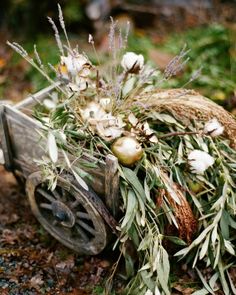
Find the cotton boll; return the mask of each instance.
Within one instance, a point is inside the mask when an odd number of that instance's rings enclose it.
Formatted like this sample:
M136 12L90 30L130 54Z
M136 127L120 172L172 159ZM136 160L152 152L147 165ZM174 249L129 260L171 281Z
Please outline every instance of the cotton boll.
M126 72L138 74L137 73L143 68L144 64L144 59L143 55L140 54L138 55L132 52L127 52L123 57L121 63L122 66Z
M198 174L203 174L209 167L213 165L215 161L214 158L207 153L203 151L199 150L194 150L188 155L188 159L190 166L191 172Z
M206 133L213 137L219 136L220 135L224 132L224 128L219 122L216 118L214 118L212 119L205 124L204 131Z

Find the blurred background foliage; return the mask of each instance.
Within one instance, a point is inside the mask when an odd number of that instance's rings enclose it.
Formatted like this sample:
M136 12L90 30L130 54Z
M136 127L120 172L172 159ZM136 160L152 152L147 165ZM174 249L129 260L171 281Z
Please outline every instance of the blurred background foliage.
M148 1L140 0L131 0L127 1L117 0L43 0L39 1L25 0L0 0L0 97L16 100L22 99L30 92L34 92L46 86L47 82L40 75L9 49L4 45L7 39L14 40L24 46L29 52L33 52L33 44L37 44L38 50L42 59L45 63L58 64L59 58L51 27L46 18L48 15L57 21L57 3L59 2L63 10L65 21L73 43L78 43L81 49L86 51L90 50L87 40L88 32L93 34L97 45L97 49L105 62L107 57L107 35L110 23L109 16L112 15L125 28L127 20L131 23L131 31L128 50L144 54L145 58L152 60L153 64L163 71L165 67L172 58L179 53L185 43L190 50L189 55L190 59L184 71L162 87L181 87L188 82L193 72L201 68L202 72L198 79L185 86L189 88L193 88L216 101L236 113L236 1L198 0L152 0Z

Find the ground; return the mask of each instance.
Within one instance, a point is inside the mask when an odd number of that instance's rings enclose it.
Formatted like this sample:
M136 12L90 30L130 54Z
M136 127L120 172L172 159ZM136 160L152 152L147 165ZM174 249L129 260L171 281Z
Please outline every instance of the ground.
M18 184L12 174L7 172L0 165L0 247L0 294L5 295L14 295L61 294L81 295L92 294L101 294L104 277L107 275L112 263L112 259L106 260L104 254L97 257L80 257L66 248L46 233L36 220L32 214L23 187Z

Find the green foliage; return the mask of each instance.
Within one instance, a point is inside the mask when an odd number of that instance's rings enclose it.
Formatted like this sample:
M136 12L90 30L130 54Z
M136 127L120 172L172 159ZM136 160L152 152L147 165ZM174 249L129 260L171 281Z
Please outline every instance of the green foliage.
M199 89L205 95L211 98L219 101L232 94L236 87L236 62L235 55L233 55L233 48L235 40L233 38L233 31L231 36L230 29L218 24L214 24L207 27L201 27L189 30L186 33L173 35L164 44L160 46L160 49L166 52L169 52L175 55L179 52L181 47L186 43L188 48L192 50L188 54L190 58L186 68L181 76L173 78L170 80L167 87L181 87L186 83L193 72L200 68L202 69L202 72L198 79L197 79L190 84L195 89Z

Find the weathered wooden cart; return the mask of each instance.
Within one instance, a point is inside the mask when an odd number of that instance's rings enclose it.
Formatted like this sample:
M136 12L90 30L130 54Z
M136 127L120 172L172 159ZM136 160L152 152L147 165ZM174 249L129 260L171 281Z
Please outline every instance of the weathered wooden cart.
M5 168L22 177L25 181L26 191L32 211L44 228L55 238L65 245L81 254L93 255L102 251L105 247L109 239L110 233L115 231L116 225L115 217L117 217L119 197L118 189L119 178L117 168L117 160L113 155L108 155L105 160L105 164L101 161L88 155L84 155L84 160L92 162L96 161L98 165L98 169L89 169L89 172L92 176L92 180L88 183L89 187L88 191L81 187L70 173L65 173L58 178L56 190L50 191L47 184L44 180L42 173L34 160L40 160L46 153L46 142L42 138L38 131L42 129L40 122L36 121L31 115L32 108L38 103L48 97L51 92L55 90L55 86L51 86L31 96L13 106L0 104L0 147L3 152Z
M72 159L76 163L82 160L98 163L98 168L87 170L94 177L88 182L89 190L82 188L70 173L65 173L58 178L57 186L54 191L49 191L48 186L45 182L42 173L34 160L40 160L46 153L47 143L42 138L39 132L43 126L31 116L33 106L47 98L55 89L56 85L47 88L27 98L14 106L0 104L0 148L3 152L6 169L26 179L25 186L31 208L35 216L46 230L63 244L81 254L97 254L105 248L109 239L109 233L116 232L116 219L119 207L119 180L117 159L112 155L108 155L104 161L100 161L96 158L86 154L78 160ZM236 148L236 121L230 114L221 107L191 90L177 89L156 91L149 103L159 111L167 111L187 124L192 119L205 121L215 117L225 126L225 133L231 141L232 146Z

